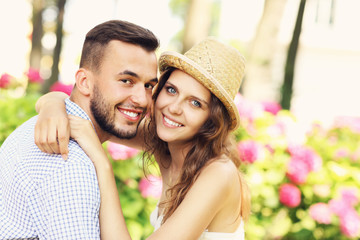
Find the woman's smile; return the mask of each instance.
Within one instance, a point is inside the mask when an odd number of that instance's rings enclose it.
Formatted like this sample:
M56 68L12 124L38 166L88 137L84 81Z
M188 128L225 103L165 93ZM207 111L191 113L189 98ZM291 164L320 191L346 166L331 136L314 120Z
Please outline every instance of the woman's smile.
M163 114L164 125L172 128L176 127L174 128L185 126L173 120Z

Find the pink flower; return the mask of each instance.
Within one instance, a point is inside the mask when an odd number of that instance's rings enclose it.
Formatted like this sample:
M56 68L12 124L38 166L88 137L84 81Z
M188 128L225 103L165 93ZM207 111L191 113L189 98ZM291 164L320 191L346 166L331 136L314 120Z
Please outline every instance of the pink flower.
M290 144L288 147L288 151L294 160L298 161L302 161L303 162L307 165L308 171L317 171L321 169L322 165L322 160L320 156L313 150L305 146L298 145L294 145Z
M279 193L280 202L284 205L291 208L299 205L301 201L301 193L300 191L295 185L286 183L280 186Z
M287 170L286 175L290 181L291 181L296 184L300 184L305 183L309 172L308 166L306 163L295 158L291 158L291 159L287 166Z
M108 151L111 156L114 160L125 160L130 158L138 154L139 151L136 149L128 147L127 146L111 142L109 142L107 146Z
M340 229L343 234L348 237L353 238L360 236L360 217L358 213L353 209L349 209L346 213L341 216L340 217Z
M359 201L358 194L358 189L355 187L346 187L348 188L343 188L341 191L341 199L349 205L351 206L355 206Z
M332 212L336 215L340 217L341 216L347 212L350 208L350 207L346 202L341 199L331 199L328 204Z
M149 197L157 198L158 200L161 196L162 192L162 182L161 178L153 175L149 175L149 176L142 178L139 183L139 189L141 193L141 194L144 198Z
M274 115L276 115L282 108L280 104L275 102L263 102L260 104L262 104L264 111L271 113Z
M26 75L31 83L42 83L43 81L42 77L41 77L39 72L38 70L33 68L29 68L28 73L27 71Z
M358 190L354 188L344 188L341 192L341 199L333 199L329 201L329 206L332 212L338 216L340 220L340 229L342 233L348 237L356 237L360 235L360 216L356 211L353 206L358 202L357 193Z
M312 205L311 205L309 209L310 215L314 220L321 224L329 224L331 223L332 213L329 206L325 203L317 203Z
M249 121L250 122L252 122L262 114L264 110L261 104L253 102L244 98L240 93L237 93L237 94L235 97L234 101L239 113L241 119L245 119Z
M243 162L252 163L256 160L260 158L261 155L263 150L261 145L258 143L254 141L250 140L245 140L240 142L239 142L237 146L239 152L240 158Z
M10 83L12 78L13 78L12 76L6 73L5 73L1 75L0 82L0 88L6 88L8 87Z
M69 95L69 97L72 91L73 87L73 85L71 84L67 85L60 82L58 82L54 83L50 88L50 91L58 91L63 92Z

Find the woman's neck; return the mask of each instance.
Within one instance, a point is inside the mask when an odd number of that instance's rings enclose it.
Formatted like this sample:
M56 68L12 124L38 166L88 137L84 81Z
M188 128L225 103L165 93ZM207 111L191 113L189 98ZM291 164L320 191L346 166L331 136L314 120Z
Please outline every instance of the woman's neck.
M189 151L188 148L183 145L169 144L168 144L171 160L171 164L170 168L176 169L179 170L182 168L186 155L188 152Z
M177 177L178 177L182 170L183 165L185 160L185 158L190 149L190 148L189 144L180 144L170 143L169 142L168 147L170 154L171 162L169 168L167 168L168 176Z

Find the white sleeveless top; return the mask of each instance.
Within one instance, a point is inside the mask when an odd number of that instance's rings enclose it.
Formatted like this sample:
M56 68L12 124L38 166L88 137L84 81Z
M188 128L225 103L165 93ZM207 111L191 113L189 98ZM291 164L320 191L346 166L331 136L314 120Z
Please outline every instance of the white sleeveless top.
M208 232L206 229L205 233L204 231L198 240L245 240L244 226L244 222L242 220L238 228L235 232L231 233L213 232ZM150 221L153 227L154 227L154 231L158 229L161 225L163 219L162 215L158 217L158 206L156 206L155 210L151 213L150 217Z

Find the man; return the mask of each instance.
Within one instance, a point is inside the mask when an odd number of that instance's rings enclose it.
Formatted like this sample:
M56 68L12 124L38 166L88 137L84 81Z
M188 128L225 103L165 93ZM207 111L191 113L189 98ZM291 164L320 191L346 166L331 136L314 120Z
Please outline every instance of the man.
M34 117L16 129L5 141L0 149L0 239L20 239L24 238L53 239L100 239L99 218L100 194L95 170L91 161L76 142L71 140L68 147L69 151L65 161L58 155L43 153L34 143L34 128L37 117ZM126 139L132 138L136 135L138 124L145 115L151 100L152 88L157 84L157 62L155 51L158 47L159 42L152 32L129 22L114 20L100 24L87 33L83 48L80 67L75 76L76 83L70 98L66 100L66 113L78 116L91 121L101 142L108 140L113 136ZM127 227L123 224L125 232Z

